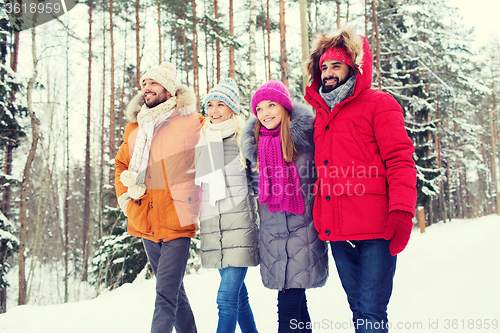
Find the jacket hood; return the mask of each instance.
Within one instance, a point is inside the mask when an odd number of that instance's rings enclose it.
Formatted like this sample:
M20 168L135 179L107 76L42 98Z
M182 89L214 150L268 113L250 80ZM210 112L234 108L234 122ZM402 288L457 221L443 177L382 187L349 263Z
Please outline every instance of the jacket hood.
M314 120L315 116L310 108L303 104L297 103L298 104L292 103L293 107L291 114L290 124L291 136L299 152L314 149L313 137L314 125ZM254 128L257 118L252 114L245 125L242 136L242 141L241 145L244 156L253 163L257 162L257 146L254 134Z
M177 98L177 108L181 114L185 116L196 112L196 96L193 90L185 85L181 84L177 86L176 96ZM125 114L126 120L131 123L137 123L137 116L141 109L144 103L143 95L141 91L134 96L128 105Z
M353 28L348 26L334 32L326 32L318 33L312 44L309 58L304 64L312 82L311 86L315 89L321 85L321 71L319 66L319 62L322 55L326 50L332 47L345 46L351 57L351 59L357 70L357 81L355 90L359 90L371 87L372 77L372 70L373 60L369 44L365 37L356 34Z

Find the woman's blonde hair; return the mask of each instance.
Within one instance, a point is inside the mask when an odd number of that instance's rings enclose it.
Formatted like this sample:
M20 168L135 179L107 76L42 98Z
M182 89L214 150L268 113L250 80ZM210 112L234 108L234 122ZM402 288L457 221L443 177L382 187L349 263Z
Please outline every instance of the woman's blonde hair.
M281 121L281 126L280 130L282 151L283 153L283 157L286 162L294 162L297 160L298 156L297 148L296 147L291 134L290 124L291 118L290 112L285 108L286 112L284 112ZM260 131L262 124L257 118L254 128L254 132L257 148L259 143Z

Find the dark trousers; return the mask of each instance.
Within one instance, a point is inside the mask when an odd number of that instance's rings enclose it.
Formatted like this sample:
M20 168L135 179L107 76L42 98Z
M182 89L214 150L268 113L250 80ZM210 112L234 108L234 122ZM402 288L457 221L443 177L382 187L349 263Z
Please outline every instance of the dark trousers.
M344 241L330 242L333 255L340 279L347 296L350 308L353 314L353 321L356 333L366 333L371 332L383 333L388 332L387 321L387 306L391 296L396 265L396 256L391 255L389 249L390 240L378 239L346 242Z
M151 329L151 333L171 333L174 327L177 333L193 333L197 332L195 321L183 284L183 279L189 255L190 242L190 238L180 238L169 241L157 243L149 240L143 239L143 243L149 260L156 277L156 295L155 306Z
M308 328L310 321L310 317L308 312L307 303L305 292L306 289L300 288L286 289L278 292L278 323L279 321L278 333L309 333L313 331Z

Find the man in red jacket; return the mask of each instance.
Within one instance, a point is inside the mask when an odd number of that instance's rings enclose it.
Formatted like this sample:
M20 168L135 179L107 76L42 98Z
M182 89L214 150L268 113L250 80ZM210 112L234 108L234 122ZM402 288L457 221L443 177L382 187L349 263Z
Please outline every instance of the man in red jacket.
M318 176L313 214L316 227L322 240L329 240L339 275L353 313L353 321L356 332L387 332L389 327L386 309L391 295L396 263L396 255L405 248L411 233L416 202L416 171L413 157L414 147L406 132L402 109L391 95L371 88L373 60L367 40L354 32L352 28L345 28L329 34L320 34L313 43L313 51L305 65L311 77L312 83L306 90L305 98L316 110L314 141L316 146L315 163Z

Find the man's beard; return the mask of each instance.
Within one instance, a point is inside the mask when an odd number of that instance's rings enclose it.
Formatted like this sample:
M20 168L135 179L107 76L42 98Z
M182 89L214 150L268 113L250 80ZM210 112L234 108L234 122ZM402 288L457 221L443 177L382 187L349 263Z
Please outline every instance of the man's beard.
M145 97L143 97L144 102L148 108L152 108L155 107L160 104L166 101L166 99L162 101L161 99L163 98L157 94L153 96L155 97L151 99L147 102Z
M324 78L322 82L322 92L324 93L328 93L334 90L340 86L346 83L350 76L346 76L343 81L339 81L338 77L334 77L332 76L330 77ZM335 85L326 85L326 81L332 79L332 78L338 81L336 83Z
M155 99L150 101L149 105L148 103L144 98L144 102L148 108L152 108L155 107L161 103L158 98Z

